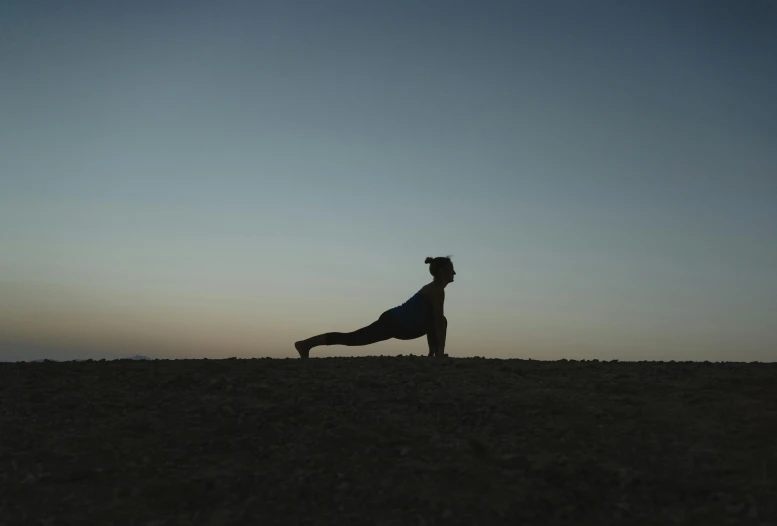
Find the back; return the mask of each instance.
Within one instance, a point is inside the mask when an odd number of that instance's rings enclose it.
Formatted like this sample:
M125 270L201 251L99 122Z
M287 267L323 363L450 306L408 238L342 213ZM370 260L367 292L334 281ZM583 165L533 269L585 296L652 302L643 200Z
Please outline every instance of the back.
M431 321L432 314L431 309L431 305L420 290L408 300L400 306L391 309L391 312L397 321L404 327L410 329L425 326Z

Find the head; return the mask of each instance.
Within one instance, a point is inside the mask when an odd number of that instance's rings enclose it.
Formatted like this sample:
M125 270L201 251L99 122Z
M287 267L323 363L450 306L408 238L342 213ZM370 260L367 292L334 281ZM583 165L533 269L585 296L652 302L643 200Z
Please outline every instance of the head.
M455 271L451 260L451 256L444 257L437 257L435 258L427 257L425 263L430 265L429 268L430 273L434 277L435 281L442 283L444 285L454 281Z

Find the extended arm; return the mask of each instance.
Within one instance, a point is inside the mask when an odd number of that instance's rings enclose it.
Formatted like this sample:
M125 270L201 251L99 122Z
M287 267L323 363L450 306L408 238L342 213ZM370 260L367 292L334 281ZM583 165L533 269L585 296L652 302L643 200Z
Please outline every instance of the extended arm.
M432 294L432 314L433 318L434 344L433 354L437 357L444 357L444 352L447 333L447 321L444 315L444 291L440 290Z

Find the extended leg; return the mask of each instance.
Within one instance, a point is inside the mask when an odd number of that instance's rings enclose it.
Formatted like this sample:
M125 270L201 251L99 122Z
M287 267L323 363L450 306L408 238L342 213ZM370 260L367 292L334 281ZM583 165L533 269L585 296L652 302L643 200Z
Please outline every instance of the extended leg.
M371 324L355 331L348 333L334 332L326 333L324 343L326 345L363 346L390 339L393 335L392 329L382 318Z
M387 313L384 313L378 320L367 326L349 333L331 332L315 336L306 340L300 341L295 343L295 347L298 351L301 358L308 358L310 349L316 346L323 345L331 345L362 346L387 340L393 337L394 333L394 329L389 320Z

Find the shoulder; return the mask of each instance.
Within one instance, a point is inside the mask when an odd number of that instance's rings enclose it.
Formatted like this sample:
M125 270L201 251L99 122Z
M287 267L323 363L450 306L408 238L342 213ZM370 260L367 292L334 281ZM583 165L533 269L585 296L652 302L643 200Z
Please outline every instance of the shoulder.
M443 302L445 298L445 293L443 288L434 286L434 284L426 284L420 291L422 295L432 303L439 303Z

